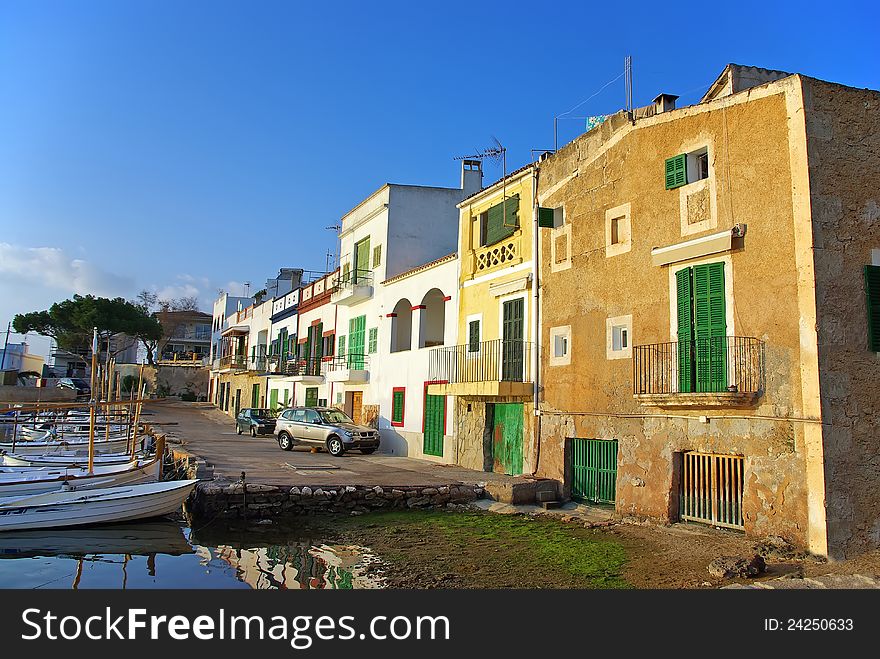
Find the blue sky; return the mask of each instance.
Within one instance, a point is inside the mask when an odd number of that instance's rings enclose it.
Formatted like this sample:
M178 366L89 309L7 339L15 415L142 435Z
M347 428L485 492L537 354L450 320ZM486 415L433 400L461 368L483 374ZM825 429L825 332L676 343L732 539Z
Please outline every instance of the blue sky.
M489 146L496 135L508 149L508 169L527 163L531 150L553 147L553 117L583 101L622 72L625 54L634 57L634 104L645 105L660 91L681 95L680 104L696 102L728 61L791 71L854 86L880 89L880 11L875 3L841 1L812 12L805 3L679 3L489 2L224 2L0 0L0 323L78 292L131 297L144 287L172 296L197 294L206 306L220 288L239 294L242 281L262 282L283 266L322 269L336 234L325 229L384 182L457 186L459 164L452 158ZM624 107L622 78L583 105L575 114L607 114ZM583 120L560 120L560 144L583 131ZM501 168L488 164L487 181L499 177Z

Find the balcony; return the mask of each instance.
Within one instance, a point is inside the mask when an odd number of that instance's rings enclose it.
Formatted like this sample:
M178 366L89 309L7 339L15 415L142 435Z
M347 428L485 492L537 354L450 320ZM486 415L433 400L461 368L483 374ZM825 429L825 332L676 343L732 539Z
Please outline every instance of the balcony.
M328 382L338 382L352 384L358 384L368 382L369 378L368 361L368 356L361 354L350 354L343 356L337 356L324 363L325 369L325 375Z
M477 276L500 268L517 265L522 262L521 240L519 236L511 237L489 246L481 248L474 253L473 275Z
M333 304L349 306L371 298L373 294L373 284L372 271L368 270L355 270L340 275L339 279L332 288L330 300Z
M246 370L247 362L247 357L244 355L228 355L220 358L220 370Z
M157 364L161 366L189 366L191 367L205 365L208 355L206 354L190 352L183 353L179 352L167 352L162 354Z
M652 344L633 347L633 376L634 396L641 404L667 408L712 408L753 406L764 391L764 342L752 337L735 337L727 336L689 341Z
M324 372L326 363L320 359L312 358L307 359L303 358L290 357L285 361L279 363L279 369L277 372L287 380L293 382L298 382L316 384L320 384L325 381Z
M435 395L478 396L513 396L520 397L532 395L532 380L531 367L533 344L525 341L497 339L490 341L431 349L429 359L429 379L439 384L429 385L429 393Z

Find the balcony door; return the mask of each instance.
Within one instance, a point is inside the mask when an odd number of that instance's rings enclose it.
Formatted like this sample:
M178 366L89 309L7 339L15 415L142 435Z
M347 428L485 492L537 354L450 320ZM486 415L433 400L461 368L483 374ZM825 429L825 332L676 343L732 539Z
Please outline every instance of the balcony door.
M308 332L308 337L306 345L306 359L307 361L305 374L310 375L316 375L320 374L321 362L323 355L323 322L309 327Z
M370 269L370 238L368 237L356 243L355 248L355 271L353 279L353 283L357 283L359 279L364 277Z
M676 272L678 324L678 375L680 392L724 392L727 386L727 339L724 264L719 262L694 266Z
M366 316L362 315L349 320L348 368L351 369L364 370L364 361L366 330Z
M502 303L502 381L512 381L523 382L524 358L523 342L524 332L524 298L519 298Z

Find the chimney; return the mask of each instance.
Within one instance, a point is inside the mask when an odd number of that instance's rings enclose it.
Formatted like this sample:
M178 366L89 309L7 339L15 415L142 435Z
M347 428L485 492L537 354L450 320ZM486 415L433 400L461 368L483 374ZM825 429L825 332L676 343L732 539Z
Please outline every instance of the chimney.
M481 162L478 160L462 160L461 183L461 188L466 198L482 189L482 175Z
M679 96L670 94L660 93L653 101L655 108L655 114L657 114L675 109L675 103Z

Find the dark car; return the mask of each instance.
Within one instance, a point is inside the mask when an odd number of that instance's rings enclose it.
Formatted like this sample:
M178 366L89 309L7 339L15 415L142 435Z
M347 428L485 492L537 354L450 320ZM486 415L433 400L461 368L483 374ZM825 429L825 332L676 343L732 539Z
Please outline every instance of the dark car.
M249 432L253 438L258 435L273 434L276 426L276 419L272 410L256 408L246 408L241 410L236 420L236 430L239 435L245 432Z
M338 409L321 407L295 407L282 410L274 433L282 450L291 450L295 444L323 447L333 456L340 456L349 449L357 449L364 454L371 454L379 447L380 439L378 431L369 427L355 424L350 417Z
M62 388L71 389L76 392L77 397L89 397L91 394L91 389L89 383L80 378L70 377L64 377L66 378L61 378L56 382L56 386Z

